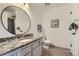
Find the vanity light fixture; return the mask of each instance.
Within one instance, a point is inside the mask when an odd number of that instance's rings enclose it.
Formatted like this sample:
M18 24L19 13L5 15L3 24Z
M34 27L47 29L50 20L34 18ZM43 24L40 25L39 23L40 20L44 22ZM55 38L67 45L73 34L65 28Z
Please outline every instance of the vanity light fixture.
M23 3L24 6L28 8L30 8L28 4L29 3Z

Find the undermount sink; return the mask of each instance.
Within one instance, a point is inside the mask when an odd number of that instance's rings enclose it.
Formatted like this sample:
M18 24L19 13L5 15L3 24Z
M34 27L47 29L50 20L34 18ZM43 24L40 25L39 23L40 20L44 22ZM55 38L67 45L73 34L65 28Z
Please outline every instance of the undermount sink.
M25 39L23 40L18 41L20 42L29 42L33 40L31 39Z

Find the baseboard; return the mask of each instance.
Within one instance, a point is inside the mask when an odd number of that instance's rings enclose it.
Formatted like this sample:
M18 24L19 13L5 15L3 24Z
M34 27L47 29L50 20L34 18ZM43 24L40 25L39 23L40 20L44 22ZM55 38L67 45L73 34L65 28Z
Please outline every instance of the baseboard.
M56 47L68 50L71 50L69 48L59 47L61 46L56 46Z

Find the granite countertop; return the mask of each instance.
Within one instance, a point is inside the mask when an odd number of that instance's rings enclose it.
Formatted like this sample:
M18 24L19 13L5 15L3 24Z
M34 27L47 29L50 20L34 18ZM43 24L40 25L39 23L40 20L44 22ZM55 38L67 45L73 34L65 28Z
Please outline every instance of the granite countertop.
M16 49L24 45L29 44L34 41L37 40L42 37L43 36L36 38L29 39L31 40L27 39L26 40L30 40L25 42L20 42L23 40L18 40L17 37L15 40L3 42L4 43L0 43L0 55L2 55ZM26 39L22 39L24 40Z

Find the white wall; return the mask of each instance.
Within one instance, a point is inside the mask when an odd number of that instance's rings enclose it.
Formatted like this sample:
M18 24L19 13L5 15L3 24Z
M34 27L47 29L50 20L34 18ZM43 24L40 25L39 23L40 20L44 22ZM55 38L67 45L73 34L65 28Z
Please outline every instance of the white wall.
M4 28L1 23L1 13L4 8L9 5L11 4L3 4L5 5L1 4L0 5L0 38L5 37L15 36L7 32Z
M16 34L21 34L25 33L28 29L30 25L30 21L29 23L30 20L28 20L29 18L27 14L23 11L21 9L17 9L19 10L16 10L16 16L15 23L16 27L15 25ZM17 27L21 27L19 28L23 31L22 32L19 30L17 30Z
M43 21L44 19L43 24L45 26L43 26L45 29L47 39L52 41L54 45L55 45L66 48L70 48L70 44L72 43L72 36L69 30L68 30L70 23L71 25L72 19L72 15L70 13L72 10L72 5L68 4L69 5L63 5L58 7L52 8L48 10L43 13ZM59 28L51 28L50 25L50 20L52 20L53 19L59 19Z
M4 8L8 6L15 5L22 7L24 10L26 10L27 13L27 12L31 20L31 27L28 33L33 33L35 38L36 37L42 33L39 33L37 32L37 24L43 23L41 22L42 19L41 19L41 16L39 16L41 13L32 8L31 6L29 9L27 7L25 9L24 6L22 6L21 4L0 4L0 14ZM2 38L2 37L10 37L10 36L15 36L7 32L2 25L0 20L0 38ZM40 19L41 19L41 20ZM26 34L27 34L27 33Z
M37 8L35 7L31 7L29 11L31 13L29 13L31 20L31 28L29 32L33 32L35 38L36 37L37 39L38 36L42 36L44 34L42 33L38 33L37 29L37 25L40 24L42 25L42 19L43 21L42 16L42 12L37 10Z
M72 49L71 50L73 55L75 56L79 56L79 30L78 28L76 35L72 35ZM72 15L72 20L77 19L77 22L76 22L79 26L79 4L73 4L72 11L73 12Z

